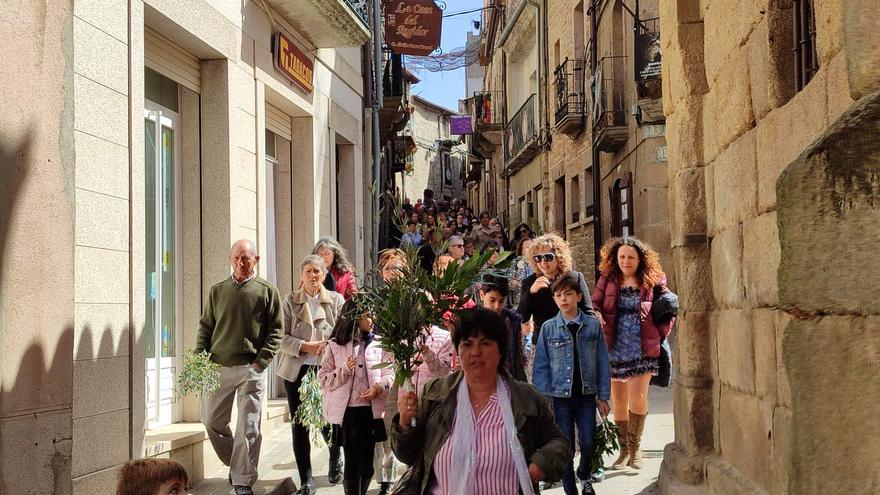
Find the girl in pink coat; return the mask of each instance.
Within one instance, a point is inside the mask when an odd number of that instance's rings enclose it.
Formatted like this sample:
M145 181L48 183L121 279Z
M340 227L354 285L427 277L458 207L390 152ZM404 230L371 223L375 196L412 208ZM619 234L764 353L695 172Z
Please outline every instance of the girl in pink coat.
M392 367L373 369L377 365L391 360L379 345L378 339L373 333L373 324L368 315L355 316L356 306L355 301L348 301L344 306L326 346L318 376L323 392L323 410L325 418L333 427L333 441L342 446L344 453L343 487L346 495L360 495L366 492L374 473L373 464L375 443L387 440L383 418L387 393L393 382Z

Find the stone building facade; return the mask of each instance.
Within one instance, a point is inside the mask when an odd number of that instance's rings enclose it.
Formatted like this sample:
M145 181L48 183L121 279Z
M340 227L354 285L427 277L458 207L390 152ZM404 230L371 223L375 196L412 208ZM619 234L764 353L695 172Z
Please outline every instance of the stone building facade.
M418 199L423 199L425 188L434 191L434 198L439 201L445 198L467 198L463 173L466 162L466 149L459 141L460 137L451 135L449 117L458 113L417 96L410 98L410 119L403 134L412 139L415 151L411 154L411 171L401 175L399 183L402 189L404 198L410 198L413 204Z
M880 379L876 372L878 311L872 297L878 287L876 245L880 232L880 150L876 137L880 128L880 38L876 5L868 0L807 0L727 2L687 0L661 1L664 109L667 119L672 240L682 311L676 331L675 442L666 447L660 481L664 493L762 494L875 493L879 490L880 420L874 412L880 393Z
M219 464L199 423L199 401L174 396L175 379L183 351L193 347L205 296L211 285L229 275L228 248L238 238L254 239L262 256L259 273L287 293L298 284L298 264L320 235L337 235L360 267L365 267L370 244L369 159L369 119L364 119L364 78L360 47L372 36L364 12L348 1L77 0L42 3L15 1L3 7L0 56L6 68L0 75L0 188L0 337L2 343L0 403L0 492L24 494L111 493L119 464L143 456L168 456L182 461L195 481ZM263 424L266 429L282 426L287 413L279 382L269 370ZM301 84L294 83L273 64L272 44L278 32L287 36L290 54L296 49Z
M503 101L503 112L479 112L479 104L471 103L477 133L471 138L472 161L469 187L473 196L484 197L506 220L511 229L523 221L545 232L557 232L571 243L576 267L593 278L597 243L622 234L642 238L658 250L670 274L670 282L674 287L667 206L665 129L659 73L644 82L637 73L638 60L636 33L656 37L659 27L657 1L640 2L638 14L630 11L622 1L559 0L551 3L522 1L488 2L483 22L481 62L486 68L484 95ZM501 133L490 125L497 119L503 123Z

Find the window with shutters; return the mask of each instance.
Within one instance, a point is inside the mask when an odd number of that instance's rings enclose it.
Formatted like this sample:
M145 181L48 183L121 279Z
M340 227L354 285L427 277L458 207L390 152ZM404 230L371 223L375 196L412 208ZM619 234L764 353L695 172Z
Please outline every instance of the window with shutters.
M628 237L634 235L633 207L632 186L632 174L628 172L625 177L616 180L610 191L611 219L611 232L612 236L621 237Z

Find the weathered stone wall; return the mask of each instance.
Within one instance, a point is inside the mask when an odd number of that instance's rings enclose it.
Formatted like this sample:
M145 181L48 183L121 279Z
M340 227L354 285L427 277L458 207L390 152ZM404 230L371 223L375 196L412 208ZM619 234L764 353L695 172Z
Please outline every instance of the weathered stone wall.
M880 195L880 152L876 144L879 96L870 93L880 88L875 63L880 52L879 18L867 0L815 0L819 71L802 91L795 93L791 53L792 1L702 2L695 0L661 1L665 113L667 117L672 242L683 313L677 326L675 412L675 442L666 448L660 483L665 493L730 493L871 493L880 487L876 466L880 460L879 444L864 439L878 437L880 422L871 411L880 390L875 371L878 348L866 329L876 326L877 308L866 299L876 290L876 277L859 277L876 271L871 242L877 240L877 206Z

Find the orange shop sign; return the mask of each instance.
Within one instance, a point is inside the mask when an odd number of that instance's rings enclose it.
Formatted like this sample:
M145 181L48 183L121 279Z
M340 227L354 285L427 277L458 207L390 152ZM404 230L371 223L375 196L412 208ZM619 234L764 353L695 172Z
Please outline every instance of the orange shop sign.
M311 93L313 89L313 63L309 57L298 47L294 44L292 40L279 31L274 37L273 50L273 59L275 68L307 92Z

